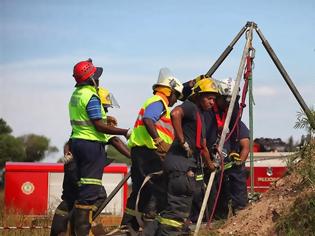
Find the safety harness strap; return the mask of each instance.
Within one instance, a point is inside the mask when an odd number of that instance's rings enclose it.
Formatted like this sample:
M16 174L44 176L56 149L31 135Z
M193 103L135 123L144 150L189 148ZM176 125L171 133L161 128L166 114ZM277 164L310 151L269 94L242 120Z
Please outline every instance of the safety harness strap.
M140 217L144 214L140 212L133 209L127 208L125 208L125 213L129 215L133 216L137 217L135 216L140 216Z

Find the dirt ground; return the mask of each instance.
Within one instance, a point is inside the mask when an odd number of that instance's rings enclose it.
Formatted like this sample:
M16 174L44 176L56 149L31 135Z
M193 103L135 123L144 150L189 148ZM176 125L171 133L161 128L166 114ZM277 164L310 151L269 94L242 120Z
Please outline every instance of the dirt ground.
M299 197L302 197L307 192L315 190L310 188L301 190L301 178L295 174L288 175L275 182L268 192L264 193L259 201L252 203L245 209L241 211L235 216L232 217L216 232L222 235L277 235L275 231L275 221L290 208L295 200Z

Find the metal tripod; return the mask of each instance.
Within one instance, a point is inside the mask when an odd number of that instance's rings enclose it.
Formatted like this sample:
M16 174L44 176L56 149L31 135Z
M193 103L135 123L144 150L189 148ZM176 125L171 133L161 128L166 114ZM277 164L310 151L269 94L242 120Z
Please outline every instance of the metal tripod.
M245 57L249 54L252 38L253 29L254 29L262 41L263 45L285 81L298 102L305 113L309 121L311 127L315 129L315 119L311 111L304 101L285 69L270 45L255 22L247 22L246 24L227 47L209 70L206 74L207 76L211 77L218 68L233 49L233 47L245 32L247 32L247 39L238 73L228 111L226 119L219 144L218 151L221 152L222 150L226 135L228 131L228 128L236 97L238 87L239 87L241 75L243 74L245 59ZM213 183L215 172L212 172L207 187L198 219L194 235L198 235L201 223L208 200L211 188ZM251 118L250 125L251 134L250 137L250 146L251 174L253 171L253 136L252 132L253 124ZM250 100L250 111L252 108L252 104ZM252 173L251 179L251 184L253 180L253 174ZM250 190L253 191L253 185Z

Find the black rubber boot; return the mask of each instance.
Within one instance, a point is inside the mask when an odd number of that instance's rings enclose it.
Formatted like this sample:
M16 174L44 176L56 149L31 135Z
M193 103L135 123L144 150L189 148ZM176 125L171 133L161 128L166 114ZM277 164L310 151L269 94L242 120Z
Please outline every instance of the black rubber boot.
M90 209L85 209L75 208L74 211L74 216L75 220L74 225L75 235L78 236L88 236L91 228L92 212L92 210Z
M67 229L69 218L69 211L67 203L64 201L62 201L58 206L55 211L55 213L53 217L51 229L50 234L50 236L55 236L62 235L62 233L66 234L67 233Z

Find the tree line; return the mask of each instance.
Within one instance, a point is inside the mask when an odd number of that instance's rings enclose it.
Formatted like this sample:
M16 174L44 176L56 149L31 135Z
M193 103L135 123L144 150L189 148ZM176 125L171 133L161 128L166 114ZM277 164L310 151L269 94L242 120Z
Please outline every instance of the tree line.
M50 145L50 140L46 137L41 135L31 134L27 134L20 136L16 137L12 135L12 129L7 123L4 119L0 118L0 169L4 168L5 162L9 161L18 162L31 162L40 161L44 159L46 155L59 151L57 147Z

